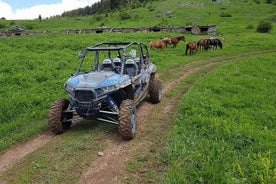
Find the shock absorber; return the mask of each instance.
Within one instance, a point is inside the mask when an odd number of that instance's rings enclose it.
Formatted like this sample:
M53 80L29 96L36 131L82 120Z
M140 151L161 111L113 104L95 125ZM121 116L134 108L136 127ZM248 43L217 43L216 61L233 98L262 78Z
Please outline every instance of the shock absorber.
M113 99L109 96L106 98L109 104L112 111L114 112L118 112L119 110L117 105Z

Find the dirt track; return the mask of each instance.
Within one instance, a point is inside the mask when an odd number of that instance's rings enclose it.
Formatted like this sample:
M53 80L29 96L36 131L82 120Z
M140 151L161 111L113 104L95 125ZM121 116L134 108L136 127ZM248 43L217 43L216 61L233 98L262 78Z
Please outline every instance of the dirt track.
M107 135L103 141L109 139L107 148L104 151L104 156L100 157L92 162L89 168L83 175L80 179L79 183L117 183L116 175L124 168L124 162L128 160L128 156L133 151L135 151L135 147L132 145L130 150L129 144L130 146L131 142L127 142L115 136L111 139ZM50 141L55 137L51 132L44 132L44 133L28 140L20 144L14 146L3 152L0 156L0 173L7 171L27 155L38 149ZM180 77L178 79L171 82L163 88L163 96L172 89L181 81L195 72L202 68L207 67L212 64L202 66L193 68L186 72ZM139 106L137 110L138 122L143 122L147 117L154 107L154 105L150 103L146 102L142 102ZM143 124L140 124L137 134L143 129ZM170 112L171 111L170 107L166 107L166 111ZM146 143L140 143L141 145Z
M137 107L138 113L137 113L139 125L137 132L137 136L139 136L139 145L135 141L125 141L117 136L113 136L108 134L103 136L99 141L107 142L107 145L103 152L103 156L99 156L89 164L89 168L84 172L80 178L78 183L90 183L88 184L95 183L99 184L104 183L120 183L120 178L118 178L119 173L124 171L126 165L126 161L128 161L136 150L145 147L145 149L149 143L150 145L150 139L144 137L146 126L143 122L147 119L150 113L156 106L145 101ZM10 169L19 162L27 155L38 149L56 137L51 132L44 132L44 133L28 140L20 144L14 146L1 153L0 158L0 174ZM186 71L175 80L170 82L163 87L163 99L166 98L166 94L179 84L179 82L190 76L198 71L202 69L211 67L215 64L221 62L219 58L214 61L206 64L195 65L203 61L194 61L195 66L190 63L183 67ZM167 104L162 106L163 112L168 113L173 111L174 106ZM245 55L234 58L230 58L225 62L232 61L236 61L247 55ZM187 84L187 89L193 84Z

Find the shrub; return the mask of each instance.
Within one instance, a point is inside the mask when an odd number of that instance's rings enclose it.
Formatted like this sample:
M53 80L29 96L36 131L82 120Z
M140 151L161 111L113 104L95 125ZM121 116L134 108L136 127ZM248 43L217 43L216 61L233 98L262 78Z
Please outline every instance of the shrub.
M260 4L260 0L255 0L253 1L257 3L255 4Z
M10 24L11 26L16 24L14 20L10 22Z
M272 27L272 26L271 22L267 21L268 20L265 20L261 21L257 27L257 32L262 33L267 33L271 31Z
M102 20L104 18L100 15L98 14L97 13L94 17L97 22L98 20L98 22Z
M155 10L155 7L151 6L150 7L149 5L148 10L151 12Z
M0 23L0 29L5 28L7 26L3 23Z
M266 3L271 4L272 4L273 0L266 0Z
M100 22L100 27L104 27L105 25L105 23L103 21L101 24Z
M26 24L25 26L27 30L33 30L34 29L34 25L29 23L30 24Z
M120 14L120 19L122 20L126 20L131 18L131 15L129 13L125 12L121 13Z
M222 12L220 15L220 17L232 17L232 15L228 13Z

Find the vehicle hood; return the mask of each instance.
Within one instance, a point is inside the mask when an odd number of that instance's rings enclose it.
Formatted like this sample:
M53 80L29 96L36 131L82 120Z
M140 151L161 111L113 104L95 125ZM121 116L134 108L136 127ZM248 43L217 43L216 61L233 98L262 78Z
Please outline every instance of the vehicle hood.
M95 88L107 86L112 85L120 86L123 82L127 80L127 76L114 73L115 72L110 72L100 71L98 72L91 72L83 74L79 74L70 78L67 83L69 83L72 87L77 88Z

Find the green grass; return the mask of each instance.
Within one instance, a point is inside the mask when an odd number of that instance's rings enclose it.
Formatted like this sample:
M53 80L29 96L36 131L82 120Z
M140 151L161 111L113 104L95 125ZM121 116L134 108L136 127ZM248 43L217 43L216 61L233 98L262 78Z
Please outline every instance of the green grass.
M251 57L237 62L227 64L218 70L210 74L196 83L189 91L183 100L178 114L173 122L174 126L167 149L167 158L170 165L164 183L276 183L276 164L275 162L276 154L275 150L276 132L275 122L276 112L275 80L276 72L275 54Z

